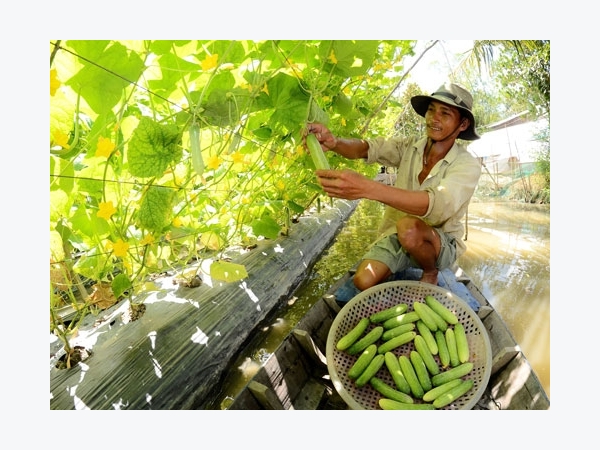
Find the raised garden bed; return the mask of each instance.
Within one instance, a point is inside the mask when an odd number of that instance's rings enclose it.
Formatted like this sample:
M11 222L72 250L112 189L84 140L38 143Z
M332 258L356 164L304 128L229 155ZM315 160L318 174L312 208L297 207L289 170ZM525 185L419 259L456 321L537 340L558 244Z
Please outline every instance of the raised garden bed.
M169 274L155 280L157 288L143 294L143 298L134 298L134 303L144 302L145 310L139 319L131 321L129 317L129 302L122 302L95 318L72 343L87 349L91 356L68 370L55 367L62 351L51 348L50 373L50 409L206 409L211 401L210 394L221 381L230 362L252 333L281 302L286 300L302 282L322 253L330 244L356 206L356 202L339 200L317 213L303 217L291 228L290 233L275 240L261 241L257 247L236 257L231 261L246 265L249 276L242 281L229 283L215 282L202 272L200 286L190 287L176 282L178 274Z

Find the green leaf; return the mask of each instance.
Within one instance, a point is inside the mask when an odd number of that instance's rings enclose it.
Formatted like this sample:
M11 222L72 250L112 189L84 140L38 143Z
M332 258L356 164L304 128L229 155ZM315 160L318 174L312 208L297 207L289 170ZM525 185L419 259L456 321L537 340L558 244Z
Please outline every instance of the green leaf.
M157 40L155 41L151 41L150 50L158 55L162 55L172 51L173 45L178 46L182 46L190 42L189 40Z
M97 279L99 276L98 270L102 267L106 268L106 261L103 255L98 254L98 250L94 248L83 254L78 258L73 266L73 270L77 273L91 279Z
M271 117L272 120L294 130L303 125L307 114L310 98L307 93L300 89L297 79L282 73L280 73L268 81L268 90L272 105L275 110Z
M293 213L299 214L305 211L305 207L293 201L290 200L286 202L286 204Z
M368 70L371 66L376 55L379 41L371 40L337 40L333 41L322 41L320 48L320 56L330 67L333 65L330 56L332 51L336 61L333 73L345 77L352 77L366 74Z
M70 212L72 205L72 201L68 193L62 190L50 190L50 220L51 224L60 221L64 217L68 216Z
M96 113L100 114L113 108L123 98L124 90L133 82L137 82L145 67L143 61L136 52L129 52L121 43L114 43L106 49L100 50L105 44L95 46L86 41L85 46L81 46L85 50L84 55L89 61L82 59L83 67L78 73L68 80L66 84L71 86L75 92L80 92L87 103Z
M223 90L214 90L209 94L208 99L203 105L203 118L210 124L215 126L224 127L231 126L238 122L239 118L238 105L236 104L234 95L232 92Z
M150 186L143 196L139 212L139 225L144 228L153 232L160 232L171 222L172 208L172 204L174 197L174 190L158 186Z
M85 204L80 204L75 211L70 220L72 227L72 229L86 236L91 238L104 236L108 234L110 230L108 223L105 219L97 217L95 209L88 209Z
M205 48L210 51L210 54L217 54L218 58L219 64L230 62L231 63L238 64L246 59L246 50L240 41L214 40L205 46ZM204 59L204 54L200 55L201 59Z
M117 299L130 289L131 289L132 285L130 280L127 275L121 273L116 276L113 280L111 285L114 295Z
M161 80L149 80L149 85L152 90L157 90L161 89L167 92L171 92L176 89L179 82L181 81L182 77L194 72L200 70L199 64L189 62L172 54L168 53L159 57L158 60L162 76Z
M237 264L229 262L219 260L212 263L210 267L210 274L211 278L219 281L230 282L238 281L248 277L248 274L244 265Z
M279 233L281 229L280 225L271 217L268 215L263 215L263 217L259 219L254 220L251 225L253 232L256 236L263 236L266 238L273 239L277 238Z
M147 117L142 117L138 126L134 132L129 143L128 150L128 154L129 170L132 175L142 177L160 177L171 163L177 162L181 159L183 152L180 145L181 140L181 136L178 129L175 125L162 125L155 122L151 119Z
M342 92L340 92L335 96L333 104L335 108L340 114L345 115L349 114L352 110L353 107L352 100L348 97Z
M101 57L102 54L110 43L110 40L69 40L65 43L79 55L87 59L94 60Z
M329 120L329 116L315 101L311 101L311 110L308 119L309 122L316 122L321 123L328 126Z
M72 162L50 155L50 174L51 172L50 187L51 190L58 189L64 190L66 192L71 192L74 186L74 168Z

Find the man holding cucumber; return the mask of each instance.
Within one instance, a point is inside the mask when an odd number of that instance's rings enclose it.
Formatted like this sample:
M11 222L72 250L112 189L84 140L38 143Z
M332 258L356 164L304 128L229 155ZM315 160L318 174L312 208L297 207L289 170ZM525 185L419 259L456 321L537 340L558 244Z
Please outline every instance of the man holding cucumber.
M466 248L463 238L464 232L462 221L481 174L481 163L467 151L466 145L456 139L471 141L479 138L475 131L475 121L472 111L473 100L470 93L457 84L446 83L430 96L412 96L411 104L415 111L425 119L426 136L363 139L335 137L325 125L314 123L307 125L307 131L314 134L324 151L333 151L349 159L364 158L367 162L395 168L397 173L396 186L390 186L368 178L352 170L317 170L316 174L323 189L331 197L347 199L369 199L386 204L385 213L380 228L380 238L370 247L360 263L354 277L354 286L362 291L383 281L390 275L410 267L423 269L420 281L437 285L438 271L452 266Z

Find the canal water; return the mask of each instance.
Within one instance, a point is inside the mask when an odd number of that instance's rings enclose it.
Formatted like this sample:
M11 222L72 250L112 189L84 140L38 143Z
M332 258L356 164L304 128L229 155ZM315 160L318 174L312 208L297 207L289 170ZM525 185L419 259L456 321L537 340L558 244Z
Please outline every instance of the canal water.
M536 205L507 201L480 201L474 198L469 206L467 228L467 252L459 259L459 264L475 283L505 321L540 380L548 396L550 394L550 205ZM305 282L277 313L275 319L264 327L240 355L222 388L221 395L214 403L216 409L224 409L257 371L260 366L277 347L281 341L315 302L361 258L367 245L377 237L377 228L384 209L381 204L363 199L332 244L315 265Z

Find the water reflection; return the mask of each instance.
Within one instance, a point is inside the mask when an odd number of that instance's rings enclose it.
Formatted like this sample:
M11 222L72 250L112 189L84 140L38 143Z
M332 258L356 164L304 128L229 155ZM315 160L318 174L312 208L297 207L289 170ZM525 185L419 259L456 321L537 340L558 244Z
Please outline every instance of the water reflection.
M512 202L478 202L474 200L469 208L467 234L467 252L461 257L459 264L478 286L504 320L539 378L548 396L550 396L550 296L549 269L550 215L548 206L520 204ZM278 319L256 336L246 352L240 356L237 373L232 373L223 388L223 400L218 401L222 408L226 405L228 397L234 397L249 380L255 371L258 354L262 358L274 351L281 341L315 302L361 258L367 245L375 239L378 226L383 210L379 203L363 200L330 247L317 263L306 281L281 311Z
M472 202L469 211L467 243L468 250L459 260L460 265L479 287L506 323L536 373L546 392L550 398L550 209L548 205L533 205L510 202Z

